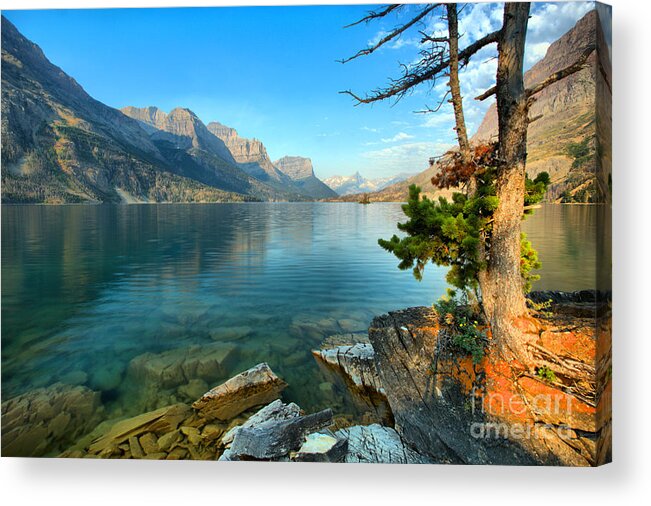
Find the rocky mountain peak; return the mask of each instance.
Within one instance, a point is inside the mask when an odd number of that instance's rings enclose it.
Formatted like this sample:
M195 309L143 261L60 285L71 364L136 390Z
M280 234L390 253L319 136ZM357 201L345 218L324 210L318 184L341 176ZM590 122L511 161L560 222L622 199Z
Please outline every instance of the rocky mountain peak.
M313 166L310 158L295 156L286 156L274 162L274 165L281 171L292 179L296 180L314 176Z
M208 123L207 128L215 135L225 140L227 138L238 138L239 136L236 129L227 126L217 121L212 122Z
M215 121L208 124L207 127L212 134L224 142L234 159L246 172L255 177L265 180L275 181L283 183L289 182L286 176L275 167L270 158L263 143L257 139L251 139L240 137L237 131L233 128L227 126Z
M234 159L222 140L212 134L194 112L187 108L178 107L173 109L168 114L154 106L140 108L129 106L121 109L124 114L139 121L145 130L149 133L153 140L170 142L177 147L183 149L197 148L216 154L228 163L235 163Z
M154 130L163 128L167 115L166 113L157 107L151 106L143 108L139 108L131 106L128 106L121 109L124 114L140 122L142 127L149 133L150 133Z
M545 89L536 96L536 100L531 107L529 116L539 118L529 125L527 171L531 178L541 171L547 171L553 180L547 198L553 201L591 186L594 173L590 165L594 160L579 167L567 150L571 145L584 142L592 143L595 136L595 107L602 103L609 103L610 98L597 99L597 90L605 88L602 84L605 76L610 82L610 68L608 50L604 40L598 12L593 9L577 22L575 26L550 45L544 58L532 66L524 75L525 86L530 87L542 81L551 75L574 63L588 49L595 49L589 57L585 68ZM497 138L498 128L497 109L493 102L472 140L479 142ZM598 65L598 57L607 60ZM602 110L601 115L608 116L608 112Z

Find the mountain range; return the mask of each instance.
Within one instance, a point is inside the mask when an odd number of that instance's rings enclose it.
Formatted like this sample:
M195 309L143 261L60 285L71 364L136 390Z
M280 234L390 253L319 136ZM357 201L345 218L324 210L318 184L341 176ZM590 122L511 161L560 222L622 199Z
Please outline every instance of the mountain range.
M272 162L261 140L240 137L235 129L217 122L203 123L191 110L179 107L167 113L156 107L114 109L90 97L74 79L49 61L38 46L28 40L3 15L2 20L2 85L1 152L2 202L64 203L69 202L174 202L358 200L361 193L369 193L372 201L405 201L411 184L418 184L428 196L440 194L429 182L437 170L436 164L415 175L406 174L369 180L357 173L351 176L334 176L321 181L315 175L310 158L287 156ZM552 184L546 200L558 202L587 202L595 200L598 188L608 183L594 176L599 162L597 154L609 152L609 129L611 67L597 11L593 9L549 48L544 58L525 73L525 82L528 87L574 62L588 48L596 48L584 69L558 82L537 95L529 116L538 118L529 126L527 173L532 177L543 170L551 174ZM497 112L493 103L472 140L476 143L494 140L497 130ZM597 117L605 118L599 128Z
M601 171L596 165L609 165L598 157L610 152L610 96L611 68L608 50L597 11L593 9L549 47L544 58L531 67L524 75L525 85L529 87L577 61L587 48L595 48L583 69L550 86L538 94L530 110L530 118L538 118L529 125L527 172L531 178L544 170L550 174L552 183L546 196L548 202L591 202L599 199L598 195L605 183L594 176ZM415 184L421 187L424 194L430 197L449 194L449 190L440 191L432 186L431 179L438 171L436 165L431 165L415 176L387 187L369 196L372 201L407 201L409 185ZM497 111L494 103L489 108L480 126L472 139L473 144L495 140L497 135ZM347 195L340 200L359 200L360 195Z
M350 176L332 176L323 180L326 184L341 196L357 194L369 192L377 192L389 186L400 182L406 180L415 175L414 173L401 173L394 176L381 178L369 179L365 178L358 172Z
M49 61L39 47L27 39L3 15L2 20L2 119L1 124L2 202L65 203L74 202L181 202L262 201L299 201L333 197L337 195L315 176L309 158L296 158L303 166L303 172L294 170L295 164L287 164L284 158L273 164L260 140L240 138L234 129L216 122L206 125L189 109L177 108L167 113L156 107L114 109L90 97L75 80Z

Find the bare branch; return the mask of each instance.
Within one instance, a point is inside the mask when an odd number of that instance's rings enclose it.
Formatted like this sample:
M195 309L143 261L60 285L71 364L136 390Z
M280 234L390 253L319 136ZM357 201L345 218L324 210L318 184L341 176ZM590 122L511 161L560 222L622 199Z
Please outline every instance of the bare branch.
M591 47L586 49L576 62L569 66L559 71L552 74L543 81L533 87L526 90L526 96L530 101L533 97L533 96L549 86L571 75L584 68L585 68L587 59L594 50L595 49ZM475 100L483 101L496 93L497 88L494 86L475 98Z
M541 114L528 118L527 122L530 124L542 118L543 116L543 114Z
M351 24L345 26L344 28L348 28L363 23L367 23L372 20L384 17L388 14L394 10L403 6L404 5L398 4L393 4L386 7L381 11L378 12L374 11L370 11L367 16Z
M365 102L363 101L365 100L358 96L350 90L345 90L337 92L340 94L350 95L357 103L353 106L357 106Z
M395 96L399 98L405 94L408 90L417 85L434 78L449 66L449 59L441 59L436 63L431 65L429 61L423 63L412 70L407 69L401 78L393 81L390 87L372 92L374 94L363 98L354 96L352 93L348 93L361 103L367 104L387 99ZM497 30L474 42L463 50L459 52L459 60L467 60L481 49L489 44L497 42L501 34L501 30Z
M395 29L375 44L375 45L359 51L355 55L339 61L342 63L346 63L361 56L366 56L372 53L385 44L390 41L393 40L422 19L441 4L433 4L426 7L415 17L407 23Z
M579 71L585 67L587 59L594 50L594 47L588 47L575 63L559 71L552 74L547 78L538 84L531 88L526 90L526 96L529 98L545 89L549 86Z
M423 31L419 31L419 32L421 36L421 42L422 44L426 42L439 43L446 43L450 40L449 39L448 37L435 37L428 35L424 32Z
M446 101L447 98L450 94L450 90L448 89L443 97L439 102L437 106L433 109L426 105L426 109L417 111L414 111L414 113L421 114L426 114L435 113L439 111Z
M475 100L482 101L486 99L495 94L496 94L497 88L498 87L494 86L489 89L475 98Z

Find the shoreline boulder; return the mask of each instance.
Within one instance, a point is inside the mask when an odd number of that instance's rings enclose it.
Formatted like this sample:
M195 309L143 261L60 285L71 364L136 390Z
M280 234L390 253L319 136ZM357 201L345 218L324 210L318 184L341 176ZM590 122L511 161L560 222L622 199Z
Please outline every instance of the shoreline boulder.
M225 458L219 460L288 460L291 452L299 450L308 435L331 424L332 420L332 412L329 408L316 413L249 427L241 428L235 436L232 444Z
M223 445L228 445L232 443L234 438L240 429L255 426L260 426L267 423L285 420L298 417L301 411L299 406L294 403L285 404L278 399L262 408L242 424L231 428L221 439Z
M288 385L274 373L266 363L260 363L208 391L192 405L198 412L201 417L207 420L215 419L228 420L255 406L267 404L279 398L282 392Z
M351 341L347 344L342 338L338 341L346 343L330 347L328 341L333 342L335 338L340 338L345 336L331 336L330 340L326 340L321 349L312 350L313 355L327 364L334 367L338 367L356 387L371 389L383 394L384 392L379 375L377 371L374 359L375 352L367 337L365 342L354 334L352 334Z

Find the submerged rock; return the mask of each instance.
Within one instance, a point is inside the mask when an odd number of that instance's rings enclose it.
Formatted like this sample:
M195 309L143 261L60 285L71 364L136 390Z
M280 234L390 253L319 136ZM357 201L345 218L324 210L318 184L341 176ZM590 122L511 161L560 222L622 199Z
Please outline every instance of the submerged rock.
M101 419L103 410L99 393L82 386L73 386L57 383L49 387L34 390L8 400L2 403L2 456L40 456L59 451L71 444L76 440L93 429Z
M335 435L340 439L347 440L347 448L344 459L345 463L373 463L396 464L412 464L433 463L430 459L419 454L407 446L394 429L376 424L366 426L356 426L338 430Z
M128 381L127 386L131 393L130 408L142 411L149 411L167 405L183 402L192 402L218 381L227 376L237 355L237 348L234 344L218 342L200 346L196 345L173 349L157 354L145 353L132 359L127 370Z
M252 407L268 403L280 397L287 384L276 375L266 363L261 363L237 375L220 385L205 393L201 398L194 402L193 407L198 410L199 414L207 420L213 419L226 420L234 417Z
M128 369L128 374L132 380L146 387L153 384L158 389L169 389L188 384L193 380L213 381L217 378L226 376L230 362L234 357L236 346L231 343L217 343L201 346L197 345L169 350L158 354L146 353L138 356L131 360Z

